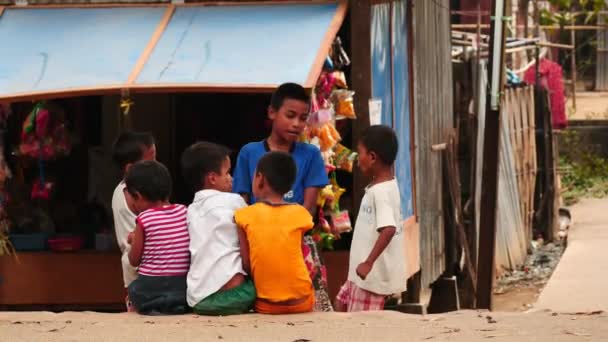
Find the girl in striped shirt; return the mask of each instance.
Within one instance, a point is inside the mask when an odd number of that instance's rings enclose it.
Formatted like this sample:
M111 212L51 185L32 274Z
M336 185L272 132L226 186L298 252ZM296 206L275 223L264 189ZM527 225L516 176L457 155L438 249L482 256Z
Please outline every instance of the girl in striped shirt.
M186 300L186 277L190 265L189 236L187 226L187 207L177 204L170 204L168 200L172 189L171 177L166 167L156 161L144 161L133 165L125 176L125 198L130 209L137 214L135 231L130 235L128 241L131 245L129 260L131 265L138 268L139 277L128 286L129 297L137 312L141 314L183 314L189 309Z

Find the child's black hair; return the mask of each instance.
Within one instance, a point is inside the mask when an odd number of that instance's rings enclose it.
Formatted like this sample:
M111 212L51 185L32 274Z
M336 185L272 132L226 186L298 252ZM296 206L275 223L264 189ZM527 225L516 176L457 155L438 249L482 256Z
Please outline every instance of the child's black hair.
M189 147L182 153L181 162L182 174L187 184L192 187L194 191L202 190L203 185L203 180L206 175L211 172L221 172L222 163L230 156L231 150L224 146L208 142L197 142Z
M119 135L114 143L112 157L119 167L123 170L127 164L139 162L143 158L144 150L155 144L153 135L147 132L126 131Z
M370 152L374 152L383 163L387 165L392 165L395 161L398 150L398 139L393 129L387 126L381 125L375 125L370 127L365 131L360 139L360 143Z
M165 201L169 199L172 191L172 182L170 174L167 168L161 163L154 161L144 161L133 164L129 169L125 177L126 190L133 194L138 193L147 200L152 201Z
M290 191L295 181L297 171L295 161L289 153L273 151L265 154L259 161L257 167L256 172L264 176L272 190L279 194L283 195Z
M283 104L286 99L291 99L298 100L304 102L308 104L310 101L310 96L308 93L301 85L293 83L284 83L277 88L272 95L270 106L275 110L279 110Z

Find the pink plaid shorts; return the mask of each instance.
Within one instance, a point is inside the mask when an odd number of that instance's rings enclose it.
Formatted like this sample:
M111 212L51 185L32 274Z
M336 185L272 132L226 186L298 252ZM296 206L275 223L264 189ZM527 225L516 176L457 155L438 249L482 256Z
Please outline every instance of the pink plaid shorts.
M379 295L363 289L359 287L350 281L347 281L341 288L336 298L341 303L346 306L346 310L349 312L362 311L372 311L383 310L386 296L384 295Z

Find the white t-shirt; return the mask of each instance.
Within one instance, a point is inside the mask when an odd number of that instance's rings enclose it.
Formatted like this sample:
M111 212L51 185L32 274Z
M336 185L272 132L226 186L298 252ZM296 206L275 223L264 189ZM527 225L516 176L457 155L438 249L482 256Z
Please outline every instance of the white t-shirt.
M240 195L212 190L203 190L196 193L193 202L188 208L188 229L190 237L191 264L187 277L187 300L191 308L202 300L218 291L235 275L239 273L247 275L243 269L237 227L234 221L234 214L235 210L245 207L246 203Z
M118 244L122 254L121 260L123 273L123 279L125 288L129 286L129 284L137 278L137 269L130 265L128 255L130 250L130 246L127 242L128 234L134 231L136 224L136 215L128 208L123 190L126 186L123 180L117 186L114 191L112 199L112 207L114 222L115 232Z
M407 281L403 233L403 228L400 210L400 195L397 180L393 180L380 183L367 188L363 198L355 225L350 254L348 279L353 282L359 287L376 294L389 295L405 291ZM373 248L379 236L378 228L391 227L396 227L396 232L389 244L376 261L366 279L362 280L356 273L357 266L366 260Z

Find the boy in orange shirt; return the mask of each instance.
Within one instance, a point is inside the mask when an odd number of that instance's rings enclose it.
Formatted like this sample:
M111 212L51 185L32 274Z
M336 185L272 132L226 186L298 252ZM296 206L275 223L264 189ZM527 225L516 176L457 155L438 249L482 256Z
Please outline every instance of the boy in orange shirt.
M303 313L312 311L314 306L314 289L304 259L301 246L304 233L313 228L313 219L307 209L300 205L284 202L284 196L291 188L296 177L296 165L293 159L287 152L269 152L260 159L254 176L252 190L258 203L236 211L235 220L239 228L239 235L244 269L252 275L257 294L255 309L258 313L273 314Z

